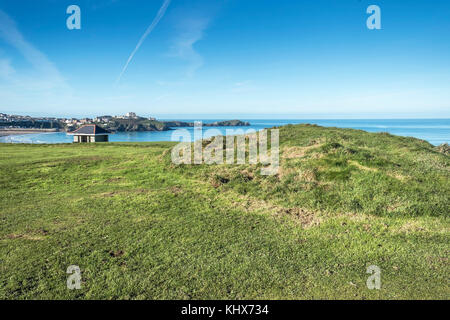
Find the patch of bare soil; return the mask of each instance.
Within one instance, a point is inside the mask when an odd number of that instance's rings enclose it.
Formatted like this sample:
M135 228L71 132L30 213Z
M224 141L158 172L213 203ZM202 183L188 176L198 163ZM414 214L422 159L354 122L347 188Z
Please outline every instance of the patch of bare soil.
M4 239L23 239L35 241L39 241L44 240L44 236L37 235L21 234L13 234L15 233L6 235Z
M437 151L446 155L450 155L450 147L447 143L443 143L445 144L442 144L436 147Z
M117 250L115 251L111 251L109 252L110 256L116 258L121 256L125 253L124 252L123 250Z

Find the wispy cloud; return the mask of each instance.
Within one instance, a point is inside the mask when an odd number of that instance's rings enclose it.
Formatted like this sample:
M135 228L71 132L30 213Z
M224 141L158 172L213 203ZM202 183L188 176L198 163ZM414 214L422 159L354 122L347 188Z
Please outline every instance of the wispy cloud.
M14 20L13 20L4 12L0 9L0 38L20 52L21 55L39 72L41 77L46 79L46 83L52 87L66 86L63 78L55 66L46 56L27 41L18 29ZM3 64L4 71L11 72L12 68L9 62L6 66L4 61Z
M154 102L158 102L164 100L172 95L170 94L165 94L161 95L157 97L152 101Z
M234 93L248 93L256 90L257 89L253 82L249 80L245 80L247 81L236 82L232 88L231 91Z
M7 80L11 78L11 76L15 74L15 69L13 68L9 59L0 59L0 78L5 79Z
M0 10L0 43L5 43L15 49L31 66L24 71L14 67L14 60L9 57L0 57L0 92L2 108L11 110L19 108L28 109L39 106L43 108L59 108L73 98L73 93L71 88L67 83L57 68L49 59L45 54L40 51L29 42L25 38L18 28L15 21L7 15L4 11Z
M93 10L97 10L105 8L115 4L119 2L119 0L101 0L103 1L95 0L89 0L88 3L89 4L91 9Z
M164 0L164 2L151 24L140 39L135 48L129 57L118 78L116 82L117 83L119 83L121 78L128 67L129 64L140 47L146 38L153 30L159 22L164 15L171 1L172 0Z
M208 27L209 19L203 18L186 18L179 23L180 33L175 39L172 48L171 56L180 58L189 62L187 73L188 76L193 76L196 70L202 66L204 62L202 56L195 50L194 45L203 38L205 29Z

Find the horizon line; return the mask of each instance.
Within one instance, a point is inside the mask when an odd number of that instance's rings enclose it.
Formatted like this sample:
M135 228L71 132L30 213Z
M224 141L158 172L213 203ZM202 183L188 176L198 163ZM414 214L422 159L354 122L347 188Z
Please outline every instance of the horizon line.
M156 113L152 114L148 113L141 113L135 112L138 116L149 117L153 117L157 119L168 120L172 120L176 119L183 120L190 120L194 119L209 120L237 119L236 117L240 118L239 120L312 120L320 119L325 120L412 120L416 119L443 120L450 120L450 115L441 116L434 114L429 115L418 113L409 114L404 113L336 113L332 114L328 113L260 113L256 114L248 113ZM86 118L102 116L107 114L87 114L83 115L79 114L67 114L32 112L10 111L0 111L0 113L11 115L38 117L69 118ZM111 116L123 116L126 112L122 114L111 114Z

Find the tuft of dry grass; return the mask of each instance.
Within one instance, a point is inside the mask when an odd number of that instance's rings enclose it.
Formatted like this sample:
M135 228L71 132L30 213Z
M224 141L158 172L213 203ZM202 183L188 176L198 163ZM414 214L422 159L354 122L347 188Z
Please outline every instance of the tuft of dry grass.
M237 195L235 201L233 201L234 207L241 209L248 213L268 214L274 217L287 217L292 218L292 221L300 225L304 228L308 228L319 225L321 221L320 214L317 212L298 207L285 207L278 205L273 204L267 201L249 196Z
M357 167L358 169L368 171L376 172L379 170L376 168L372 168L362 165L356 161L352 160L349 160L348 163L352 165Z
M314 149L321 147L324 144L320 142L315 142L317 143L307 146L303 147L297 146L286 147L284 148L282 153L282 157L286 159L291 159L300 158L304 157L307 153Z

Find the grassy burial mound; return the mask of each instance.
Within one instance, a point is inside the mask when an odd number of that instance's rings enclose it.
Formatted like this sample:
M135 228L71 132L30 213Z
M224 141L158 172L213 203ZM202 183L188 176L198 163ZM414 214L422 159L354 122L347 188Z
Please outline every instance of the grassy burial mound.
M446 150L417 139L346 129L326 128L308 125L280 127L280 171L276 176L260 176L260 165L173 165L170 158L172 143L127 143L43 145L0 144L0 298L119 299L309 299L313 298L376 299L448 298L450 291L448 280L449 266L450 158ZM80 290L67 290L67 269L70 265L80 266L82 282ZM369 290L366 285L370 264L381 268L381 290Z

